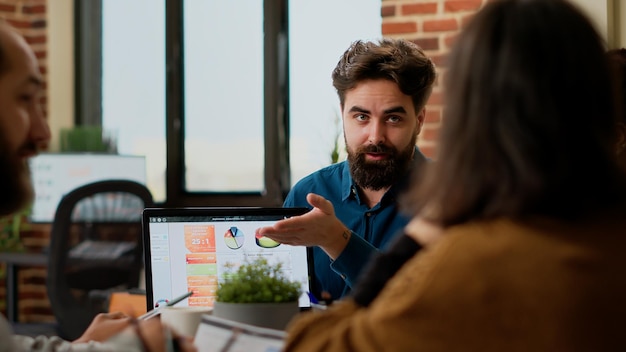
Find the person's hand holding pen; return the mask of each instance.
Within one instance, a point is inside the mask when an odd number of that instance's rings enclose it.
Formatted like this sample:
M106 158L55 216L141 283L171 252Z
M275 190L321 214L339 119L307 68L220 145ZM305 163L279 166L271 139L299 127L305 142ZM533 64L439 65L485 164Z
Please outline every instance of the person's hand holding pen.
M157 352L171 352L175 351L192 352L197 351L193 343L193 337L180 335L161 323L160 319L137 320L137 319L120 312L113 313L100 313L94 319L83 335L78 339L72 342L74 344L87 343L91 341L106 343L107 340L120 333L128 333L136 335L140 342L144 351Z
M121 312L116 312L112 313L100 313L94 318L89 326L85 331L82 336L72 343L85 343L91 341L103 342L118 333L119 333L131 325L131 317Z
M168 326L162 324L160 319L151 319L159 316L163 308L167 306L171 307L191 296L194 291L190 291L167 302L167 304L151 311L137 318L131 320L135 332L141 341L144 351L165 351L169 352L180 351L191 352L196 351L192 336L184 336L177 333Z
M175 332L167 326L161 323L159 316L161 309L157 308L137 318L125 314L121 312L109 313L101 313L97 315L81 337L73 342L74 344L87 343L91 341L100 342L105 342L116 335L122 333L134 334L138 338L141 343L143 351L165 351L169 352L178 351L191 352L196 351L192 336L184 336ZM169 301L165 306L172 306L191 296L193 292L188 292ZM156 317L156 319L150 319Z

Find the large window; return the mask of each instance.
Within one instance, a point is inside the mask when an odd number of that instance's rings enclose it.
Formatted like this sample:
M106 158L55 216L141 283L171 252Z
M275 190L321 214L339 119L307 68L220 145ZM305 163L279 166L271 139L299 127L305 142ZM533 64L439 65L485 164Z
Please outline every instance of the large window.
M161 202L166 199L166 133L165 54L165 0L136 0L128 1L102 0L102 127L117 136L118 150L121 154L146 155L147 183L155 200Z
M106 0L77 0L77 38L79 60L101 60L101 71L82 69L82 87L95 82L101 89L101 118L95 118L83 107L76 123L99 123L117 136L118 151L123 154L138 154L147 156L148 185L157 201L172 206L203 205L280 205L286 192L301 177L330 163L330 154L336 142L342 143L340 115L337 99L330 80L330 74L339 57L353 40L381 37L380 0L239 0L235 2L211 0L138 0L128 1ZM89 106L92 95L86 95L78 82L77 106ZM101 46L94 46L94 33L100 32ZM86 3L92 4L88 17L85 13ZM93 19L100 15L101 25ZM89 73L96 76L85 80Z
M376 39L381 37L382 19L380 15L381 0L327 0L305 1L290 1L289 13L290 27L289 33L290 87L290 159L292 184L308 174L331 163L331 155L334 148L338 148L340 161L345 158L345 148L338 97L332 85L331 74L340 57L353 41L360 39Z
M263 0L216 1L198 0L185 0L183 16L184 51L185 161L185 183L187 192L259 192L264 189L264 91Z

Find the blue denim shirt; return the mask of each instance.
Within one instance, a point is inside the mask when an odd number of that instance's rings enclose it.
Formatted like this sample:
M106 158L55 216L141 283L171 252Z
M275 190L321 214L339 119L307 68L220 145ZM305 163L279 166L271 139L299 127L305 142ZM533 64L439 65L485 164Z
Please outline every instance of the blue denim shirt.
M314 294L319 297L320 292L325 291L330 293L333 299L338 299L347 294L363 268L367 263L372 254L385 246L409 221L409 217L399 211L396 196L406 182L405 180L389 189L378 204L371 208L364 202L360 200L356 185L352 179L347 160L326 167L311 174L302 179L291 189L284 202L285 207L311 207L306 200L307 193L316 193L326 198L333 204L336 215L340 221L352 231L352 235L343 252L333 262L323 250L318 247L313 248L315 290ZM416 147L413 168L415 169L426 159Z

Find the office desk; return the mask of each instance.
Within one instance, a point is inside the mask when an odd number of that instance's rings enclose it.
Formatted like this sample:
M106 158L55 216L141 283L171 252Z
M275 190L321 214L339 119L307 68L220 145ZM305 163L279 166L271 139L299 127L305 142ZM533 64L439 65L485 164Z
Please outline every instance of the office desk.
M18 275L19 267L28 266L46 266L48 258L47 254L41 253L36 253L4 252L0 252L0 262L6 263L6 275L5 279L6 285L6 299L7 319L11 322L18 322Z

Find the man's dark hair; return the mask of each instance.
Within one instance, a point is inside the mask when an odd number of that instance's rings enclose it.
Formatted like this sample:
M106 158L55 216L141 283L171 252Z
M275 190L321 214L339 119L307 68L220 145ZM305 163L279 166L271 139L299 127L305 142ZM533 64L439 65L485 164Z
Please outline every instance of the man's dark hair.
M489 3L476 15L457 39L451 54L444 85L446 105L440 136L438 160L412 196L413 211L420 211L441 225L448 226L470 220L500 217L520 218L531 215L542 215L559 218L569 218L607 206L617 201L620 178L612 154L616 109L605 52L601 39L587 18L566 1L524 0L505 0Z
M356 41L346 50L332 73L333 85L336 89L339 96L341 107L344 106L346 91L351 89L364 80L373 79L385 79L395 82L402 93L411 96L416 113L420 111L424 106L432 90L432 86L436 76L434 64L416 44L404 40L384 39L377 42Z

